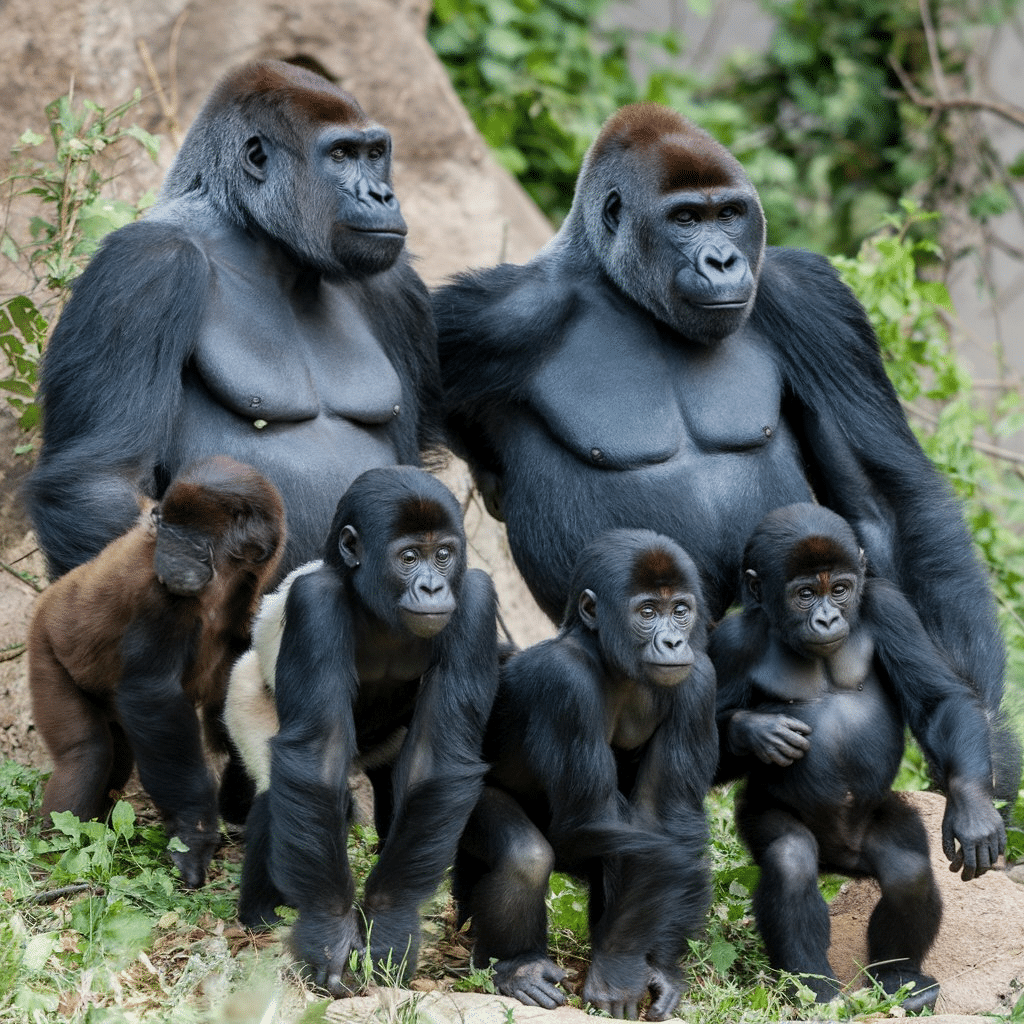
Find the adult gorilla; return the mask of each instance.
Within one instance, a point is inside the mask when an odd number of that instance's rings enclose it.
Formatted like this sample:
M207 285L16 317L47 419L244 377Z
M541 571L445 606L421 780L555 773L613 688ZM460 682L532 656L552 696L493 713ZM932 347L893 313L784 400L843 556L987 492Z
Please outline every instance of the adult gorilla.
M196 118L165 181L159 201L145 219L110 235L79 280L48 347L41 374L45 440L26 494L39 541L55 577L95 555L138 518L138 492L158 499L182 466L211 453L227 454L254 466L276 484L286 503L289 537L281 572L318 555L340 493L366 467L416 461L431 437L426 414L437 404L436 338L426 290L403 253L406 227L391 187L391 140L388 131L370 121L353 98L320 76L285 63L266 61L240 67L221 80Z
M815 498L851 522L875 572L899 585L960 674L997 717L1003 691L1004 654L990 593L956 504L910 431L882 364L876 337L860 305L822 257L804 251L765 248L765 222L758 195L736 159L721 144L672 111L653 104L625 107L608 121L585 159L571 211L556 237L528 264L463 275L434 298L449 426L492 511L506 520L513 557L544 611L557 620L576 556L590 539L611 526L644 526L677 539L702 570L710 615L718 619L736 597L743 544L761 517L774 507ZM1020 759L1010 734L997 725L995 758L1005 772L999 795L1015 798Z

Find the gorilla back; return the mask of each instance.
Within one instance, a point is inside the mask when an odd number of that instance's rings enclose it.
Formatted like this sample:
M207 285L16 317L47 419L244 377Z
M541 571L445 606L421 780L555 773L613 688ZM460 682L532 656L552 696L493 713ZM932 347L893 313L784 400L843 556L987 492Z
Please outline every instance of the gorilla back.
M282 571L317 556L339 493L366 467L417 461L432 432L426 418L438 395L435 334L426 292L403 252L406 228L391 186L391 138L386 130L370 121L353 98L318 75L281 62L267 61L242 67L224 77L199 113L167 177L159 202L144 220L111 234L82 276L47 349L42 374L45 440L26 494L34 524L54 576L89 558L133 522L138 492L157 498L180 467L206 454L224 453L254 465L277 485L286 503L290 537Z

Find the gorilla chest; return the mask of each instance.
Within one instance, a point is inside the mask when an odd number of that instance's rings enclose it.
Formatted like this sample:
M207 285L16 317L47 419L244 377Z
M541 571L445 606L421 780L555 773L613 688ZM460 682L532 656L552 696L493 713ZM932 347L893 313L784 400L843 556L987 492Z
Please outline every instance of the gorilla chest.
M226 409L251 421L277 422L311 420L321 416L342 418L370 427L390 423L400 413L401 381L361 309L343 285L321 283L309 291L288 291L265 279L257 281L220 269L194 357L195 370L210 394Z
M744 330L714 345L698 346L650 322L623 319L616 311L594 311L577 320L557 350L536 371L528 389L532 404L555 439L582 460L606 468L628 469L704 454L747 452L769 445L780 429L782 381L776 364L758 336Z

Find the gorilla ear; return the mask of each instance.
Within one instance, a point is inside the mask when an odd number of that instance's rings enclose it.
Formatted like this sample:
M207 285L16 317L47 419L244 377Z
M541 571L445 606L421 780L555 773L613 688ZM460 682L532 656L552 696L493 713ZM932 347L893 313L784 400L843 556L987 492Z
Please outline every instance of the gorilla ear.
M610 233L614 234L618 231L621 209L621 195L617 189L613 189L608 195L605 200L602 211L602 219L605 226Z
M245 172L258 181L265 181L267 176L267 154L264 148L263 143L259 136L254 136L247 140L243 148L242 157L242 165Z
M346 524L341 530L338 543L339 552L345 565L350 569L354 569L360 565L362 553L362 544L355 527Z
M756 572L751 569L747 569L744 574L744 590L749 599L749 603L755 605L760 605L762 598L762 593L761 582Z
M586 627L593 631L597 631L597 621L596 608L597 598L594 592L589 589L584 589L580 595L578 603L578 609L580 617Z

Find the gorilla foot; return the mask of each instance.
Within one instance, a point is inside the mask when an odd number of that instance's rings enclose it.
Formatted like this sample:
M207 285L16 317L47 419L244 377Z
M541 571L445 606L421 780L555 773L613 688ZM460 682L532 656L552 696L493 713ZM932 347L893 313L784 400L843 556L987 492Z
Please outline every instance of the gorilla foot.
M565 972L544 955L526 954L515 958L498 961L494 967L494 983L499 993L515 998L526 1005L554 1009L565 1004L566 992L561 988L566 978Z
M880 986L887 995L893 996L906 985L913 983L913 988L908 996L900 1002L901 1007L909 1013L915 1013L934 1007L939 993L939 983L935 978L908 966L888 965L869 971L869 977Z

